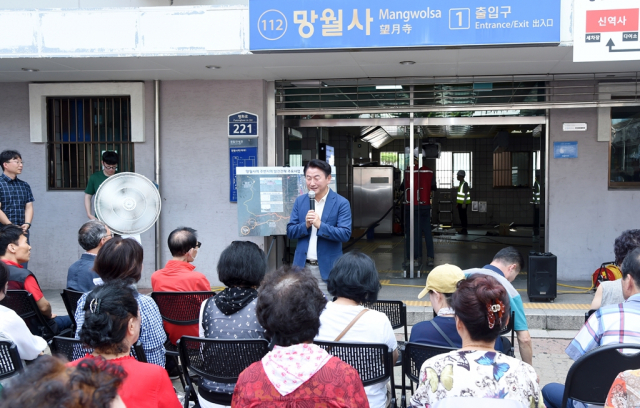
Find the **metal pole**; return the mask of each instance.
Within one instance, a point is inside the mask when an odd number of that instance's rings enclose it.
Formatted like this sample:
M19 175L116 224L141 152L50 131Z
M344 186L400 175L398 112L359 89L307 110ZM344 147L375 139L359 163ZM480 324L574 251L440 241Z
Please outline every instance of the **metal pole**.
M414 243L415 242L414 237L415 232L414 229L414 217L415 219L414 210L414 171L415 171L413 158L414 144L414 113L410 112L410 141L409 148L410 146L409 159L409 175L410 179L409 183L410 189L409 199L410 215L410 226L409 228L410 232L409 236L410 242L409 244L410 248L409 264L410 278L414 279L414 256L415 252ZM414 88L412 84L410 87L410 104L413 105Z
M159 100L160 82L159 80L154 80L154 145L155 169L154 174L155 178L155 182L160 193L160 115L160 104ZM161 218L159 217L155 226L155 269L157 270L162 268L162 261L160 244L161 242L161 231L160 224Z
M544 216L545 221L544 228L545 226L544 252L550 252L549 245L549 231L550 233L549 224L549 176L550 150L551 152L550 141L550 131L549 127L550 123L549 118L550 110L547 109L545 113L545 158L544 185L545 195L544 199L545 217Z

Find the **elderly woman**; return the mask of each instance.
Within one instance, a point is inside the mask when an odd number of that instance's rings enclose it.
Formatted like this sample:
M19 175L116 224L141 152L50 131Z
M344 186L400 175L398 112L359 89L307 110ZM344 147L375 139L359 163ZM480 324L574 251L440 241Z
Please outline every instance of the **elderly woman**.
M73 366L88 360L100 362L106 360L123 368L127 376L119 392L124 404L128 407L165 408L179 408L181 405L166 371L157 365L140 362L130 355L131 348L138 340L141 330L141 317L133 288L122 281L112 281L96 288L88 294L83 310L85 317L79 339L85 344L94 349L93 353L80 360L69 363Z
M327 303L316 280L307 269L301 271L282 268L269 274L260 288L256 312L258 320L272 339L274 347L262 360L253 364L241 373L235 388L232 405L238 407L267 406L271 407L316 406L335 408L344 407L369 407L359 374L350 366L312 343L320 326L319 316Z
M200 322L199 337L218 339L241 339L264 338L264 330L258 321L256 315L256 308L258 293L257 289L266 274L267 264L265 253L254 243L247 241L234 241L221 253L217 266L219 280L227 286L222 292L202 303L200 314ZM223 384L202 379L198 387L199 401L202 408L210 408L220 406L212 402L220 400L212 393L225 393L232 394L235 384Z
M428 360L422 365L419 386L411 400L411 407L429 407L444 399L473 397L480 398L513 399L528 407L544 407L543 402L535 371L530 365L496 351L493 347L501 329L507 325L510 314L509 297L505 289L495 278L485 275L472 275L469 279L461 281L452 297L452 305L456 312L455 318L456 328L462 340L462 349L439 355Z
M116 237L105 243L95 259L94 270L104 282L121 281L131 286L140 310L141 320L141 326L140 339L148 362L165 367L165 351L164 344L166 340L166 335L162 323L162 319L156 303L149 297L136 292L135 285L141 278L143 258L143 247L133 239L124 239ZM77 324L76 338L80 338L80 334L85 318L85 304L87 293L85 293L78 301L75 317Z
M397 341L390 322L386 315L377 311L365 309L363 303L376 301L378 293L381 287L375 265L371 258L357 251L352 251L340 257L331 270L327 284L329 293L335 297L334 301L328 303L320 318L321 326L316 340L327 341L334 341L352 321L356 323L342 336L341 341L348 342L385 343L393 353L393 363L398 359ZM365 387L369 403L372 408L382 408L388 406L391 400L391 392L388 381Z
M120 366L105 362L85 361L75 367L69 367L65 365L65 361L58 358L47 355L38 359L26 369L24 373L12 380L3 391L0 401L0 408L39 408L46 407L69 408L126 408L118 394L118 390L126 375Z

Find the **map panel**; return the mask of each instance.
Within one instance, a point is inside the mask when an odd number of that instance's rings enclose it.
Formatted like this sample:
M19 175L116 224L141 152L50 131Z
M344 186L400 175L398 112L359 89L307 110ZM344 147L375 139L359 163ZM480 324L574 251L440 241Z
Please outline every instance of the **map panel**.
M302 194L307 194L306 184L303 173L303 167L237 167L236 172L238 215L238 233L239 237L248 236L261 236L286 235L286 227L289 221L295 199ZM332 180L329 187L336 191L335 167L332 166Z

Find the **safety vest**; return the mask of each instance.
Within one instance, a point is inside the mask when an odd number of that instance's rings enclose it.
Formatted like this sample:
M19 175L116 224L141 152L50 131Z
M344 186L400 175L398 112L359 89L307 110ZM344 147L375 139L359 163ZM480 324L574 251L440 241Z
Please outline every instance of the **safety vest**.
M462 182L461 182L458 188L457 197L457 204L470 204L471 202L470 195L468 192L466 195L466 200L465 197L464 186L466 186L468 182L464 181Z
M533 187L533 191L532 204L539 205L540 203L540 186L538 182L536 180Z

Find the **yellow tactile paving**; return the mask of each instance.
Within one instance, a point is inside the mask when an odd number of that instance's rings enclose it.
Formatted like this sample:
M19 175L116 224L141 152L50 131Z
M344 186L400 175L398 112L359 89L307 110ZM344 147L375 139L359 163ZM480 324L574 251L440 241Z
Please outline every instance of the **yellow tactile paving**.
M219 292L224 290L227 287L223 286L213 286L215 287L211 287L211 290L215 292Z
M567 310L589 310L590 306L589 304L577 304L535 303L524 303L524 308L531 309L544 309ZM402 300L408 306L431 306L430 301Z

